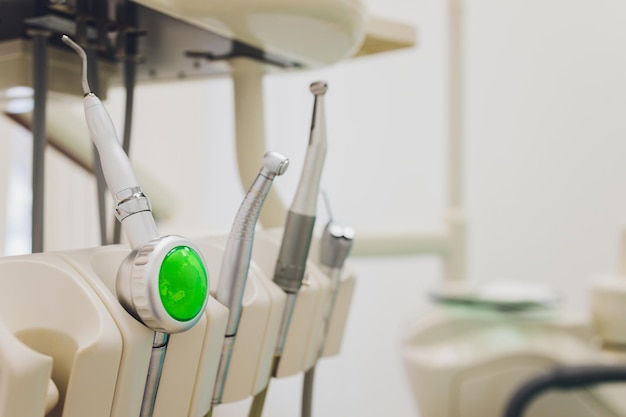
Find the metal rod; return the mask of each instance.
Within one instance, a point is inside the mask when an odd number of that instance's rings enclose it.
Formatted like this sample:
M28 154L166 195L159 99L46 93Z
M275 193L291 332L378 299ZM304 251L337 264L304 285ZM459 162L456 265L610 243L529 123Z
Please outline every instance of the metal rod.
M448 113L449 117L448 144L448 204L450 209L454 210L463 207L462 172L463 168L462 151L463 95L462 86L463 53L462 42L462 0L449 0L449 39L448 54L449 58L448 79Z
M156 332L154 334L152 350L148 368L148 372L143 397L140 413L140 417L150 417L153 415L155 403L162 372L169 337L168 333Z
M133 113L134 96L136 81L136 56L126 56L124 62L124 83L126 95L125 107L124 126L122 143L122 147L125 153L129 156L130 150ZM114 222L113 239L114 244L120 243L121 237L121 222Z
M448 112L449 116L448 145L448 204L447 225L450 235L450 251L444 258L445 279L453 281L466 279L467 269L466 228L464 215L463 188L463 52L463 0L448 0L449 14L449 42L448 53L449 58L448 81Z
M47 38L50 33L43 31L33 31L33 65L32 69L33 79L34 98L33 121L33 143L32 166L32 210L31 251L35 253L43 251L44 229L44 181L46 134L46 116L47 84Z

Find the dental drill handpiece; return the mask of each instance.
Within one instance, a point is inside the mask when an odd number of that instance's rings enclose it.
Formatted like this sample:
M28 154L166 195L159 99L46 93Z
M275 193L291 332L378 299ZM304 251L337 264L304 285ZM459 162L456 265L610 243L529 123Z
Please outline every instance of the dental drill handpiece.
M325 82L318 81L311 84L310 89L314 96L314 104L310 137L303 168L294 199L289 209L274 274L273 281L287 293L287 299L283 313L275 355L274 372L277 368L279 359L283 351L293 312L298 291L300 290L305 273L306 265L316 218L317 200L324 161L327 149L325 118L325 111L323 97L327 90L327 86Z
M311 84L310 89L315 96L311 130L304 164L294 199L288 211L277 262L275 268L273 280L286 294L286 301L281 320L277 343L271 368L272 375L276 375L292 317L298 292L301 288L305 273L306 265L316 218L317 200L324 161L327 148L325 121L325 113L323 97L327 90L327 86L325 82L318 81ZM264 389L255 395L249 411L248 417L261 417L269 385L269 380Z
M275 177L281 175L287 170L289 163L287 158L276 152L267 152L263 158L261 170L247 192L234 220L223 257L216 294L216 299L229 309L226 331L213 396L213 405L221 404L226 378L241 314L242 302L250 264L255 229L261 209Z
M320 243L320 266L322 270L331 281L331 298L328 309L325 314L323 332L317 359L321 358L325 345L330 325L330 321L334 308L341 280L341 275L345 261L349 255L353 243L354 235L354 230L330 219L323 231ZM301 407L301 417L311 417L313 389L316 365L315 363L312 368L305 372L303 383L303 389Z
M62 40L82 58L82 84L85 95L83 100L85 115L91 138L98 151L107 185L116 203L115 214L123 226L132 250L118 270L115 288L118 300L128 313L154 332L151 352L141 406L139 412L140 417L152 417L168 341L170 334L188 330L199 321L204 312L208 298L208 278L206 264L198 248L184 237L173 235L159 236L148 199L143 193L127 156L120 145L113 123L99 98L91 92L87 80L87 57L83 49L64 34Z

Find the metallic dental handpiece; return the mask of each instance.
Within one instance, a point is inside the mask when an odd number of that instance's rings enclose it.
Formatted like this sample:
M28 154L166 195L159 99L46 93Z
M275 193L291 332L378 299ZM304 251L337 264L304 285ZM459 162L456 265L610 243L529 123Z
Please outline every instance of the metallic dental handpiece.
M324 317L324 328L318 354L318 360L322 355L328 334L331 318L334 308L340 284L343 267L352 247L354 236L354 231L351 227L344 226L339 223L335 222L331 219L325 227L322 236L320 244L320 266L323 271L330 279L332 284L331 295L331 301ZM302 400L301 407L301 417L311 417L312 397L316 364L312 368L306 372L304 376Z
M185 238L173 235L159 236L148 199L143 193L127 156L120 144L113 124L108 113L99 98L91 92L87 78L87 55L81 47L64 35L62 41L75 50L82 60L82 84L85 95L83 100L85 115L91 138L98 151L107 185L115 201L115 215L123 225L132 250L118 270L115 288L118 300L128 313L154 331L152 347L140 411L140 417L152 416L170 334L188 330L199 321L204 312L208 298L208 279L206 264L197 247Z
M328 333L330 318L333 312L340 283L342 269L352 247L354 236L354 231L351 227L345 226L331 220L327 224L323 233L320 245L320 266L323 271L330 279L332 285L330 306L324 319L324 331L320 351L320 357L323 350Z
M327 84L323 82L315 82L309 87L315 97L310 137L304 165L295 197L288 212L280 249L274 272L273 281L287 293L287 300L281 323L278 341L275 353L276 359L281 356L292 316L297 294L302 284L316 218L317 200L324 161L327 148L325 125L325 113L323 97L327 90Z
M280 358L282 354L294 309L298 291L300 290L305 273L306 265L316 218L317 200L324 161L327 149L324 102L323 97L327 90L327 86L325 82L318 81L311 84L310 89L315 96L313 114L309 142L301 175L294 199L288 211L279 253L275 268L273 281L286 292L286 302L282 317L271 373L276 374ZM268 385L254 397L248 417L260 417L269 385L269 380Z
M213 404L217 405L221 403L226 378L229 366L236 334L241 314L241 305L247 279L253 245L255 229L261 209L275 177L281 175L287 170L289 163L287 158L276 152L269 152L264 155L261 170L250 187L236 215L227 243L223 258L216 296L217 300L229 308L229 313L224 342L217 375L216 383L213 395Z

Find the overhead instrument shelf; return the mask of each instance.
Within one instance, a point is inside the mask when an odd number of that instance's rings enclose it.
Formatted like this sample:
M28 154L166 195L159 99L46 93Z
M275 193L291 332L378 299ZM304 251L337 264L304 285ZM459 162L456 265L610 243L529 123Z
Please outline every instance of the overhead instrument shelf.
M359 49L352 57L357 57L378 54L403 49L415 47L417 44L417 31L414 26L405 23L374 16L368 16L366 24L366 29L365 38Z
M346 59L413 47L417 44L415 27L407 24L374 16L365 16L358 1L335 2L346 9L338 11L329 5L333 0L317 0L312 4L320 10L312 10L317 17L311 18L295 9L297 2L285 3L278 12L267 12L265 8L243 13L242 21L255 23L242 25L240 21L194 12L194 0L132 0L136 8L137 28L143 35L138 36L138 54L137 81L142 82L200 78L229 75L230 71L229 59L239 57L250 58L263 64L266 72L296 71L300 69L327 66ZM49 54L49 82L51 91L81 95L80 87L67 81L68 77L74 80L79 69L74 55L57 39L60 33L76 34L77 16L72 14L72 1L67 1L62 12L54 9L36 16L24 16L24 10L15 13L26 22L22 29L0 34L0 91L18 85L30 86L32 76L31 43L25 28L45 29L51 32ZM107 51L99 44L102 94L106 95L107 85L120 83L122 75L118 63L122 59L112 40ZM308 28L294 40L283 33L293 24ZM95 43L95 27L92 22L86 33ZM271 23L282 23L286 26L275 30ZM108 37L114 38L116 34L113 29Z

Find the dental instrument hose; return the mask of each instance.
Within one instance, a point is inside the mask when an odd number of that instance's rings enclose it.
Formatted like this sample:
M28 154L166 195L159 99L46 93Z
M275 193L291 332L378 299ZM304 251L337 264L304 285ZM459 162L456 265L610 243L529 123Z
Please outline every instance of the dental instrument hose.
M626 365L584 365L582 366L558 366L547 373L528 380L514 392L505 409L503 417L522 417L524 413L532 401L545 392L551 390L565 390L586 388L591 385L606 383L626 382Z
M324 318L324 328L317 359L321 358L323 353L330 325L330 320L332 316L341 280L341 275L345 261L349 254L353 243L354 235L354 230L332 220L332 215L330 220L325 227L322 236L320 244L320 265L324 272L330 279L332 287L331 294L331 300L328 309ZM311 417L312 413L313 388L317 361L311 369L305 372L303 384L301 411L301 417Z
M302 285L316 218L317 200L322 172L327 146L325 123L325 111L323 97L328 87L325 82L318 81L311 84L310 89L314 96L314 106L309 141L304 164L295 196L289 209L275 268L273 280L287 295L286 302L281 321L277 344L271 370L272 375L276 375L293 313L298 292ZM255 395L249 413L249 417L260 417L262 412L270 380L262 391Z
M31 253L44 252L44 214L45 192L45 180L44 176L45 170L46 126L46 110L48 83L47 70L48 66L47 35L44 31L36 31L32 33L33 39L33 60L32 64L33 84L33 121L32 125L33 139L32 164L32 197L31 230Z
M151 417L153 413L170 334L186 331L195 325L203 315L208 299L208 277L206 264L198 248L185 238L175 235L159 236L148 198L144 195L128 158L118 141L116 131L108 113L99 98L91 91L87 77L88 67L88 57L85 51L65 34L61 40L74 50L82 59L82 86L85 94L83 100L85 116L91 138L101 159L104 177L116 204L115 211L117 220L122 223L132 250L118 269L115 285L115 291L119 302L126 311L153 332L153 337L145 383L139 413L139 417Z

